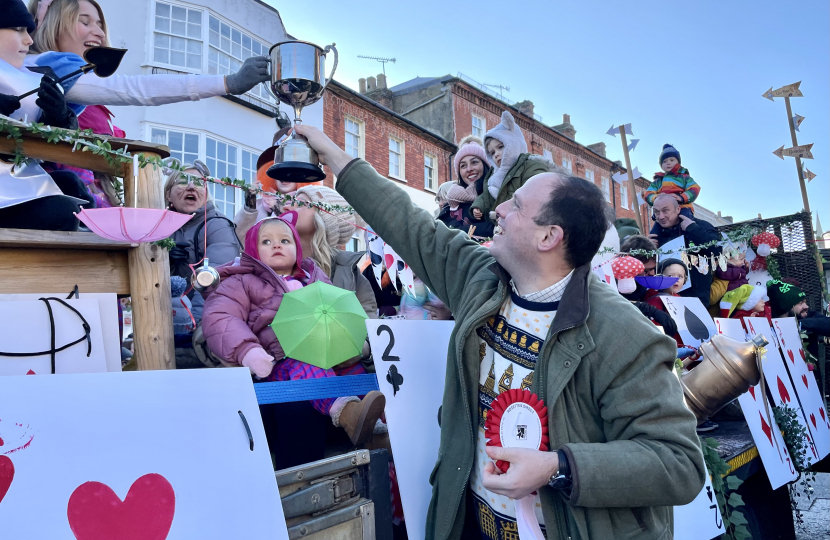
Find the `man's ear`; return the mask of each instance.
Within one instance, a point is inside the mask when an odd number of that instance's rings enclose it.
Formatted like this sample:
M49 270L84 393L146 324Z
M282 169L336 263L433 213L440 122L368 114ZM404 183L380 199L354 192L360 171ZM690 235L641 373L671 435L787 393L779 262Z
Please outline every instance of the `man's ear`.
M537 245L540 251L548 252L563 244L564 240L564 231L559 225L550 225L545 229L545 233Z

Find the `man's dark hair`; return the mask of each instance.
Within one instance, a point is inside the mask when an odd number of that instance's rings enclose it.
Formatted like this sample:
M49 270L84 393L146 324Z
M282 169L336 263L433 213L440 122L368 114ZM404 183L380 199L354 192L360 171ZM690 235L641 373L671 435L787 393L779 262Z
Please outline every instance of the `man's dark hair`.
M633 257L641 262L645 263L651 259L655 258L655 255L648 255L640 253L630 253L632 251L646 251L650 252L655 251L653 243L646 237L642 235L631 235L624 240L620 247L620 253L629 253Z
M572 176L566 177L562 175L534 220L538 226L558 225L564 230L564 248L565 260L575 268L590 262L598 250L610 225L605 212L607 204L603 195L599 188L591 182L581 178Z

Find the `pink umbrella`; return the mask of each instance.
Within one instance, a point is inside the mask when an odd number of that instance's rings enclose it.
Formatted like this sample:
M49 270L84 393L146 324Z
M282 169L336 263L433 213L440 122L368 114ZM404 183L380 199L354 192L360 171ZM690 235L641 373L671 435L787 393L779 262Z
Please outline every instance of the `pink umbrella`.
M81 221L93 232L100 236L111 240L128 242L135 244L160 240L168 237L192 218L193 214L184 214L168 210L156 209L113 207L114 208L83 209L75 216Z

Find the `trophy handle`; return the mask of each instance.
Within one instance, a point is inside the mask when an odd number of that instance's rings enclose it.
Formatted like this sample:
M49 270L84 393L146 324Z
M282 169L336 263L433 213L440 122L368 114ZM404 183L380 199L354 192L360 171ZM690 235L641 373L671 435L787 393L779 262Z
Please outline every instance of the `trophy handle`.
M331 81L338 65L338 52L335 46L337 44L333 43L331 45L327 45L324 50L324 53L328 53L330 51L334 51L334 64L330 76L326 80L323 88L325 88Z

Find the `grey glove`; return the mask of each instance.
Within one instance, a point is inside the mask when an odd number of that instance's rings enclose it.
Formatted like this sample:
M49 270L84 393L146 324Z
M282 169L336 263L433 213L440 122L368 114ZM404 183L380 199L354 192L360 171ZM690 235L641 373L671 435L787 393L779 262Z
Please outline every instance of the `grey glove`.
M230 94L235 95L240 95L250 90L258 84L269 80L270 76L268 67L270 63L269 58L264 56L252 57L245 60L241 68L236 73L226 76L226 86Z

